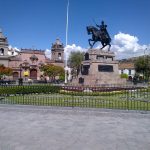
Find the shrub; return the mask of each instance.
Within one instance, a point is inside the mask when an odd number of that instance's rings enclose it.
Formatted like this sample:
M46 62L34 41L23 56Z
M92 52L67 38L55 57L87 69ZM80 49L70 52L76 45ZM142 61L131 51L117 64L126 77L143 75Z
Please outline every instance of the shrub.
M38 85L22 86L1 86L0 89L0 95L4 95L17 94L26 94L41 93L58 93L60 89L60 86L56 86L48 84L46 85Z
M125 74L121 74L120 77L123 78L128 79L128 75L124 73Z

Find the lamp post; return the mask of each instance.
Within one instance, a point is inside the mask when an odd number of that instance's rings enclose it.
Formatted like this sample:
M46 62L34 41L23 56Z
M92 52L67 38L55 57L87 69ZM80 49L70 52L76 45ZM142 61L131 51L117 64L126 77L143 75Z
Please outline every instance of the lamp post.
M22 85L23 83L22 74L21 76L22 72L22 64L19 65L20 71L20 76L19 81L19 85Z
M20 75L20 79L22 77L21 72L22 74L22 64L20 64L19 67Z

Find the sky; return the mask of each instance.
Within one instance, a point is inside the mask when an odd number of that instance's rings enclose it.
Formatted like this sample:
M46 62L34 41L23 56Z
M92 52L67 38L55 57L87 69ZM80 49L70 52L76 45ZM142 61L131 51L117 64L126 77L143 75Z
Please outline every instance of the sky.
M103 19L107 25L107 29L109 33L112 40L111 45L111 51L115 52L116 56L121 59L125 58L132 57L146 53L150 53L150 10L149 8L150 4L150 0L82 0L69 0L68 33L68 40L66 48L66 52L68 53L75 50L86 51L89 47L88 40L92 36L87 34L86 27L90 25L95 26L96 22L99 25ZM2 29L3 33L8 39L9 44L13 47L22 48L30 48L46 50L49 56L51 46L58 37L65 46L66 40L66 20L67 4L68 0L0 0L0 28ZM98 41L95 47L101 47L101 45Z

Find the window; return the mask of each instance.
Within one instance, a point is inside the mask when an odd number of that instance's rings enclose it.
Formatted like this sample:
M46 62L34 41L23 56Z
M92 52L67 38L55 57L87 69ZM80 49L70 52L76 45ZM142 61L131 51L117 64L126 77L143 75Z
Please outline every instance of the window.
M0 50L0 55L4 55L4 49L2 47Z
M131 69L129 69L129 75L131 75Z
M100 60L104 60L104 56L97 55L96 58L96 59Z
M61 60L61 53L58 53L58 59Z
M107 56L106 59L108 60L113 61L113 57L111 57Z
M98 65L98 71L101 72L113 72L113 66L111 65Z
M81 68L81 74L84 75L88 75L89 73L89 71L90 65L82 65Z
M80 77L79 79L79 83L82 84L84 83L84 78Z
M61 53L58 53L58 57L61 57Z
M85 60L89 60L89 53L85 53Z
M124 73L122 69L121 72L122 75Z

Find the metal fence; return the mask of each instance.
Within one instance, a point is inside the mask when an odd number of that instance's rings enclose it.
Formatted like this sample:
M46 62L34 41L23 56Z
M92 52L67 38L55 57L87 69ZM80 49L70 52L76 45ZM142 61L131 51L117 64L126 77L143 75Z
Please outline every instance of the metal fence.
M129 86L113 85L85 86L59 86L48 84L43 84L41 85L37 85L9 86L11 85L0 86L0 104L8 104L31 105L51 106L74 107L78 107L99 108L118 109L137 110L142 110L149 111L150 109L150 87L146 86L139 86L141 87L135 86Z

